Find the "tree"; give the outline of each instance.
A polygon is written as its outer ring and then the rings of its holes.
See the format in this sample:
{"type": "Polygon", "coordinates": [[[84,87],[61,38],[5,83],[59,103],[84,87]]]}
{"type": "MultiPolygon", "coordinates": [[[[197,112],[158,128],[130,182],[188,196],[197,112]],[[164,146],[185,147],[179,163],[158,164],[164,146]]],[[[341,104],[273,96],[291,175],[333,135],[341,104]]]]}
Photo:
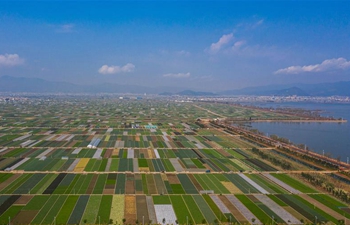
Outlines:
{"type": "Polygon", "coordinates": [[[113,224],[113,219],[109,219],[109,224],[113,224]]]}
{"type": "Polygon", "coordinates": [[[203,218],[202,220],[202,224],[206,224],[206,222],[207,224],[206,219],[203,218]]]}
{"type": "Polygon", "coordinates": [[[124,219],[123,217],[122,222],[125,223],[126,221],[125,217],[124,219]]]}

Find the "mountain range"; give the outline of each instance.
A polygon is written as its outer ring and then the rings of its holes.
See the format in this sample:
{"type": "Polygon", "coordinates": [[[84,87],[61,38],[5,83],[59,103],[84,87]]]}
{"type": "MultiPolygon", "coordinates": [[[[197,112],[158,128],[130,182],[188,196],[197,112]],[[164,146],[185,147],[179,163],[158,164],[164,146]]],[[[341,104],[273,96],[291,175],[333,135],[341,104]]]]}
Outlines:
{"type": "Polygon", "coordinates": [[[58,82],[43,80],[45,79],[5,76],[0,76],[0,92],[8,92],[51,93],[132,93],[139,94],[146,93],[150,94],[171,95],[194,96],[215,96],[246,95],[251,95],[284,96],[289,96],[293,95],[300,96],[350,96],[350,81],[344,81],[332,83],[308,84],[273,85],[252,87],[249,87],[241,89],[220,91],[221,92],[206,92],[196,91],[175,87],[149,87],[134,85],[125,85],[108,83],[92,85],[81,85],[64,82],[58,82]]]}

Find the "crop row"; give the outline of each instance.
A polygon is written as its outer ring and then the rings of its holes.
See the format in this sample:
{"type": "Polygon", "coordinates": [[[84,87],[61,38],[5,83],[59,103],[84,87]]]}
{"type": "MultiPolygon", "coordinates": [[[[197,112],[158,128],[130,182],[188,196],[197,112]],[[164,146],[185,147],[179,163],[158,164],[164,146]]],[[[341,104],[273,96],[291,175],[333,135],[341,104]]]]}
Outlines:
{"type": "MultiPolygon", "coordinates": [[[[0,196],[0,223],[5,224],[9,222],[16,224],[77,224],[81,223],[90,224],[133,224],[153,224],[166,222],[168,223],[191,224],[240,223],[245,224],[249,223],[254,224],[269,223],[273,221],[277,223],[300,224],[304,222],[314,222],[316,217],[319,223],[329,221],[335,223],[341,218],[342,214],[330,216],[331,211],[323,211],[319,208],[310,207],[304,200],[297,195],[280,194],[276,195],[204,195],[155,195],[151,196],[139,195],[4,195],[0,196]]],[[[350,216],[348,212],[342,211],[346,217],[350,216]]],[[[341,205],[332,200],[336,207],[341,205]]],[[[321,194],[316,196],[322,198],[321,194]]]]}
{"type": "Polygon", "coordinates": [[[208,169],[214,171],[221,172],[255,170],[277,170],[259,159],[236,159],[231,154],[233,151],[235,155],[240,154],[233,150],[228,151],[224,150],[206,149],[131,149],[91,149],[75,148],[69,150],[48,148],[50,149],[31,149],[21,148],[19,149],[9,149],[6,154],[14,153],[17,157],[8,157],[0,158],[0,170],[48,171],[74,171],[78,172],[87,171],[97,171],[101,172],[120,171],[126,171],[137,172],[139,171],[152,172],[166,171],[171,172],[176,171],[203,172],[208,169]]]}
{"type": "MultiPolygon", "coordinates": [[[[276,193],[283,194],[288,192],[290,186],[281,180],[277,183],[273,182],[264,176],[257,174],[210,174],[152,174],[112,173],[100,174],[88,173],[84,174],[78,173],[52,173],[22,174],[2,173],[0,176],[0,194],[97,194],[181,194],[216,193],[228,194],[249,193],[265,193],[263,194],[276,193]]],[[[305,193],[316,193],[313,189],[305,189],[306,186],[301,186],[300,191],[305,191],[305,193]]],[[[286,175],[285,178],[298,184],[298,181],[286,175]]],[[[293,188],[298,189],[298,187],[293,188]]]]}

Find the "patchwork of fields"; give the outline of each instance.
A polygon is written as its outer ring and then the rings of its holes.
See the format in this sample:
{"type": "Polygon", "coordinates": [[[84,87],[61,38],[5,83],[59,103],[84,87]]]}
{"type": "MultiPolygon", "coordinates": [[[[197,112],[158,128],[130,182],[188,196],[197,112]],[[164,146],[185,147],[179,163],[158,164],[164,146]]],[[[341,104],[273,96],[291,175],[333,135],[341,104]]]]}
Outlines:
{"type": "MultiPolygon", "coordinates": [[[[266,148],[237,134],[229,133],[214,127],[205,127],[196,120],[200,117],[211,118],[217,117],[201,107],[226,115],[229,111],[226,105],[216,107],[212,104],[199,103],[199,108],[190,103],[178,103],[166,101],[136,100],[110,100],[54,99],[50,105],[45,99],[37,101],[29,99],[22,102],[1,103],[0,138],[0,224],[220,224],[266,224],[343,223],[350,218],[350,209],[348,205],[337,200],[304,183],[274,162],[257,156],[251,148],[258,148],[282,162],[288,163],[293,170],[313,171],[306,165],[300,165],[283,155],[279,155],[271,148],[266,148]],[[92,141],[98,146],[93,148],[92,141]]],[[[238,117],[249,115],[279,119],[282,115],[238,108],[233,108],[231,113],[238,117]]]]}

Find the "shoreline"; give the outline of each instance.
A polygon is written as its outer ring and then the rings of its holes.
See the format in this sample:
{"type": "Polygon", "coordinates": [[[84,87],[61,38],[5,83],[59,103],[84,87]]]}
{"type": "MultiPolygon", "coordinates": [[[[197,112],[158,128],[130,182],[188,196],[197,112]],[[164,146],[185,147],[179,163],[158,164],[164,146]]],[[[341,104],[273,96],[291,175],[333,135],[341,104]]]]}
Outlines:
{"type": "Polygon", "coordinates": [[[345,170],[350,170],[350,165],[343,161],[338,160],[333,158],[322,155],[321,154],[316,152],[303,149],[300,148],[296,146],[278,141],[266,136],[263,134],[257,134],[245,129],[238,127],[234,125],[229,125],[221,124],[221,126],[222,126],[237,133],[241,135],[246,135],[247,138],[252,137],[256,138],[257,140],[256,141],[263,144],[268,145],[268,146],[278,148],[275,146],[282,147],[283,147],[292,151],[300,153],[329,163],[337,166],[342,170],[347,169],[345,170]]]}

